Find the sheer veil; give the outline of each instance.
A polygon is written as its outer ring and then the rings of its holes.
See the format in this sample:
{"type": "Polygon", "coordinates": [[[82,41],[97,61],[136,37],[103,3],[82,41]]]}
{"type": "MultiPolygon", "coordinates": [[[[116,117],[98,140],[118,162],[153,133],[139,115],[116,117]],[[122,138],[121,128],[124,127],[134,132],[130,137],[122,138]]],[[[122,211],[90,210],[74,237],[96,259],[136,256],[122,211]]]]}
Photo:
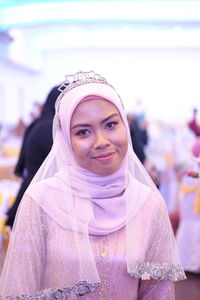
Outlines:
{"type": "MultiPolygon", "coordinates": [[[[149,274],[155,279],[166,279],[175,280],[184,279],[185,275],[180,264],[172,231],[164,201],[152,180],[133,151],[126,114],[119,95],[113,87],[101,76],[92,72],[81,72],[67,77],[60,87],[61,93],[56,102],[56,112],[53,123],[53,133],[54,141],[51,151],[36,174],[26,192],[42,209],[46,213],[58,224],[70,233],[69,247],[73,247],[78,258],[76,264],[74,285],[80,282],[86,282],[94,288],[100,285],[100,280],[90,242],[90,235],[107,235],[125,227],[126,237],[127,271],[131,276],[145,279],[145,274],[149,274]],[[70,140],[70,123],[73,112],[78,103],[88,96],[105,99],[114,104],[119,111],[126,128],[129,144],[127,154],[119,169],[113,174],[106,176],[93,174],[79,166],[74,157],[70,140]],[[151,253],[150,240],[154,237],[153,244],[157,243],[160,226],[168,235],[171,244],[166,250],[166,255],[159,260],[153,257],[153,247],[151,253]],[[162,218],[159,224],[157,216],[162,218]]],[[[16,218],[20,217],[21,205],[16,218]]],[[[4,270],[9,262],[9,255],[4,268],[4,270]]],[[[14,224],[16,228],[18,219],[14,224]]]]}

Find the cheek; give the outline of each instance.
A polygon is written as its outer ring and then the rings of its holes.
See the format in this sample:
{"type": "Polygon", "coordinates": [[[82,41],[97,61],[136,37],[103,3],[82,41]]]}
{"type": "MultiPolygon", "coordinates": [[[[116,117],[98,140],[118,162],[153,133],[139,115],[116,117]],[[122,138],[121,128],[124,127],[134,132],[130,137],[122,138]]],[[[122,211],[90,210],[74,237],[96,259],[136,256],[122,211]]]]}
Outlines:
{"type": "Polygon", "coordinates": [[[128,140],[126,135],[124,132],[123,138],[122,136],[121,143],[122,155],[125,156],[127,152],[128,148],[128,140]]]}
{"type": "Polygon", "coordinates": [[[124,127],[122,127],[118,132],[116,136],[116,133],[113,139],[114,142],[115,140],[115,145],[121,148],[122,152],[127,152],[128,144],[128,139],[126,131],[124,127]]]}
{"type": "Polygon", "coordinates": [[[74,154],[77,159],[81,159],[82,158],[84,159],[87,155],[90,149],[91,145],[91,141],[89,139],[85,139],[81,140],[80,139],[72,138],[71,143],[72,143],[72,147],[74,154]]]}

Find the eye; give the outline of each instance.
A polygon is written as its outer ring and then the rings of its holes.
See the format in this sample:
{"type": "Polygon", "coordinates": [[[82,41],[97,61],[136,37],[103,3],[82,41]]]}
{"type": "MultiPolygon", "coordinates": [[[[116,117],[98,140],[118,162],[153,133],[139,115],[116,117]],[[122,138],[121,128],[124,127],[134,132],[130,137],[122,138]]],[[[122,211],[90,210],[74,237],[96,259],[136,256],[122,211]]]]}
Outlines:
{"type": "Polygon", "coordinates": [[[74,135],[79,136],[85,136],[89,134],[91,132],[87,129],[82,129],[80,130],[74,135]]]}
{"type": "Polygon", "coordinates": [[[108,128],[113,128],[119,123],[115,121],[113,121],[106,124],[107,129],[108,128]]]}

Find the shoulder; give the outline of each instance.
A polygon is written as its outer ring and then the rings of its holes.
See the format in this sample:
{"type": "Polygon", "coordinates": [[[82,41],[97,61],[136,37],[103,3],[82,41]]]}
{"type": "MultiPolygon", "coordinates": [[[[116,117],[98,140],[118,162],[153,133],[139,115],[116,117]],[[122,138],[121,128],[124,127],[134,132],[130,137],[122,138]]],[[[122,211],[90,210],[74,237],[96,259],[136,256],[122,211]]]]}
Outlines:
{"type": "Polygon", "coordinates": [[[131,181],[129,188],[129,191],[127,195],[127,199],[131,199],[132,200],[128,200],[127,204],[129,213],[131,217],[131,218],[135,218],[143,220],[142,222],[147,222],[148,218],[148,222],[154,218],[154,216],[160,214],[158,213],[164,210],[166,215],[166,206],[164,201],[160,193],[156,188],[154,189],[148,186],[133,178],[131,181]]]}
{"type": "Polygon", "coordinates": [[[36,221],[37,222],[42,219],[43,213],[42,209],[41,208],[36,201],[33,200],[31,196],[26,193],[25,193],[21,201],[19,208],[17,212],[15,223],[17,223],[19,228],[19,226],[24,226],[24,224],[32,223],[36,221]]]}
{"type": "Polygon", "coordinates": [[[28,188],[26,192],[28,195],[32,197],[35,193],[49,193],[47,192],[51,190],[58,191],[59,189],[59,179],[55,176],[50,178],[39,180],[41,181],[31,183],[28,188]]]}
{"type": "Polygon", "coordinates": [[[165,202],[161,194],[157,188],[154,189],[140,182],[135,179],[134,183],[135,187],[137,184],[137,189],[139,189],[141,197],[144,197],[145,194],[146,198],[146,199],[144,203],[144,207],[145,209],[155,213],[160,211],[164,211],[167,212],[167,207],[165,202]]]}
{"type": "Polygon", "coordinates": [[[133,192],[134,197],[135,196],[137,195],[137,198],[141,198],[145,199],[145,203],[147,201],[153,203],[153,202],[158,203],[162,198],[160,193],[155,187],[155,190],[151,187],[143,183],[142,183],[138,180],[132,177],[130,180],[130,188],[133,192]]]}

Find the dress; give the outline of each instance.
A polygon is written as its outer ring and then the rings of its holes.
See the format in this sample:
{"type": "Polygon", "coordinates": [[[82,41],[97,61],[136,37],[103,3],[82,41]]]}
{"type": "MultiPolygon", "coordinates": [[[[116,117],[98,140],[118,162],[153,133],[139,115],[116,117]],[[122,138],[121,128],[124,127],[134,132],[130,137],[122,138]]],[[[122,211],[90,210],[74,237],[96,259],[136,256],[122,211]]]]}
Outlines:
{"type": "MultiPolygon", "coordinates": [[[[0,291],[2,295],[18,295],[18,289],[29,296],[39,290],[66,288],[69,284],[69,279],[73,283],[73,269],[76,268],[76,253],[73,247],[68,247],[71,234],[60,226],[40,208],[36,202],[26,195],[21,204],[21,209],[20,220],[18,218],[17,235],[15,231],[15,241],[11,240],[10,252],[13,256],[6,274],[3,274],[0,286],[0,291]],[[68,263],[69,259],[74,261],[69,267],[68,263]],[[4,285],[4,279],[7,284],[4,285]]],[[[90,236],[90,240],[92,247],[97,267],[101,278],[102,286],[92,293],[79,298],[81,299],[106,300],[119,300],[123,299],[138,300],[170,300],[174,299],[174,295],[173,282],[169,280],[140,280],[127,274],[126,265],[126,257],[124,245],[125,234],[123,229],[105,236],[90,236]]],[[[135,276],[142,277],[147,279],[151,276],[158,279],[164,276],[166,279],[172,276],[175,281],[177,276],[181,276],[178,269],[176,275],[170,268],[160,267],[159,263],[166,262],[170,257],[169,240],[171,233],[171,227],[169,226],[165,208],[161,206],[157,200],[151,195],[149,199],[141,210],[140,218],[148,207],[148,203],[152,202],[157,203],[157,208],[152,218],[150,226],[152,233],[150,238],[151,242],[146,247],[145,260],[153,263],[151,267],[147,265],[140,266],[136,271],[135,276]],[[159,248],[166,246],[166,252],[159,248]],[[163,227],[163,217],[165,220],[165,227],[163,227]],[[159,243],[157,239],[159,235],[159,243]]],[[[66,298],[69,299],[80,299],[76,298],[66,298]]]]}
{"type": "Polygon", "coordinates": [[[105,300],[174,300],[173,282],[185,279],[185,275],[178,258],[172,229],[164,201],[133,150],[127,118],[118,92],[101,76],[91,71],[67,76],[60,88],[62,92],[56,102],[56,112],[53,123],[53,145],[49,154],[38,171],[25,193],[17,213],[5,262],[0,281],[0,294],[4,300],[24,300],[49,299],[70,300],[74,299],[105,300]]]}

